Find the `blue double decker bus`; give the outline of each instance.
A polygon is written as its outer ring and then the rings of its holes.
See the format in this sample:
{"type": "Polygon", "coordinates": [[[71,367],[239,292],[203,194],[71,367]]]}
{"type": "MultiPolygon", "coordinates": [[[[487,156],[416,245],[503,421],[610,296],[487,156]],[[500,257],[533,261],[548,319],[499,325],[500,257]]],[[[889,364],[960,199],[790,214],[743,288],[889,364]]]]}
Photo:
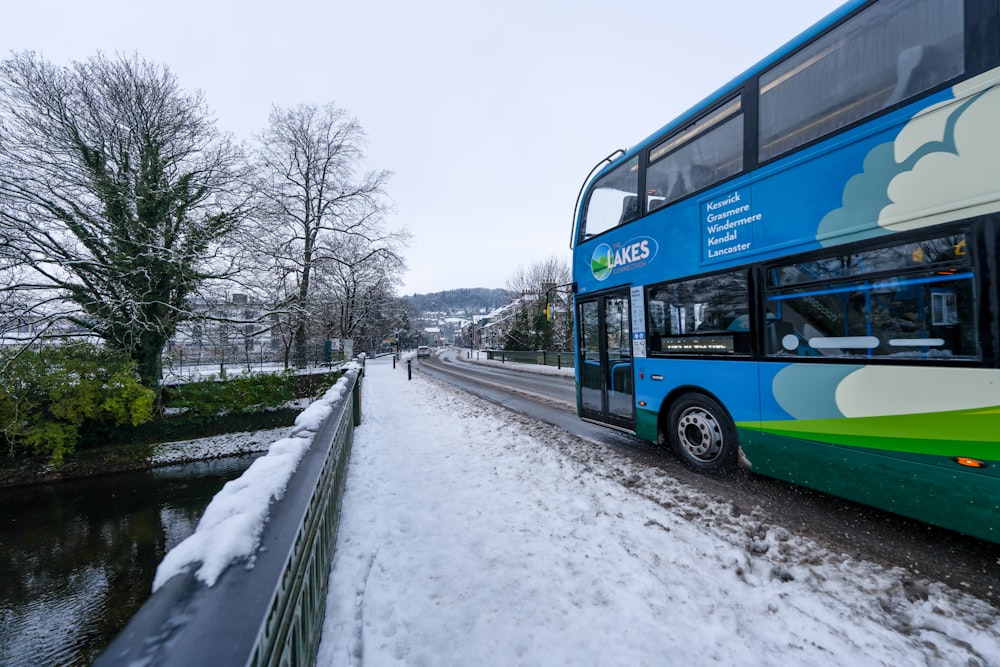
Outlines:
{"type": "Polygon", "coordinates": [[[595,168],[580,192],[573,230],[578,410],[582,418],[626,430],[671,448],[688,466],[713,474],[742,465],[751,470],[1000,543],[1000,119],[1000,0],[861,0],[852,1],[631,149],[614,154],[595,168]]]}

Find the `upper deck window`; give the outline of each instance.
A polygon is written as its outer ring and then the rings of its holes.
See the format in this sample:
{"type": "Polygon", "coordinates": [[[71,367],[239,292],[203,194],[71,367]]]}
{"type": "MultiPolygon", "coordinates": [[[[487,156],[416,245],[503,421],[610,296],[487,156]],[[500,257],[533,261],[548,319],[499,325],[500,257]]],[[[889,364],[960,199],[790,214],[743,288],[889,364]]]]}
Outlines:
{"type": "Polygon", "coordinates": [[[760,77],[759,128],[759,160],[765,161],[942,84],[964,72],[964,0],[885,0],[871,6],[760,77]]]}
{"type": "Polygon", "coordinates": [[[740,99],[736,98],[681,132],[670,137],[650,151],[646,180],[647,200],[647,211],[677,200],[740,172],[743,166],[743,124],[740,99]]]}
{"type": "Polygon", "coordinates": [[[629,222],[639,217],[638,182],[638,157],[634,157],[595,182],[590,191],[583,217],[580,240],[599,234],[612,228],[617,225],[629,222]]]}

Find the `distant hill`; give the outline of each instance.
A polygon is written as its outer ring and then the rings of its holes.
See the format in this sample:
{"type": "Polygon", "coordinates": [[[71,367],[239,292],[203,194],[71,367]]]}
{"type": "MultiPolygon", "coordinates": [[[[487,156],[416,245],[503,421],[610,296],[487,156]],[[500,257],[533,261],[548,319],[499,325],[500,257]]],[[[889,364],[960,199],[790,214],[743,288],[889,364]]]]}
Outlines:
{"type": "Polygon", "coordinates": [[[488,311],[509,303],[514,294],[508,290],[504,289],[474,288],[463,288],[427,294],[417,294],[402,297],[421,312],[439,312],[449,314],[467,314],[488,311]]]}

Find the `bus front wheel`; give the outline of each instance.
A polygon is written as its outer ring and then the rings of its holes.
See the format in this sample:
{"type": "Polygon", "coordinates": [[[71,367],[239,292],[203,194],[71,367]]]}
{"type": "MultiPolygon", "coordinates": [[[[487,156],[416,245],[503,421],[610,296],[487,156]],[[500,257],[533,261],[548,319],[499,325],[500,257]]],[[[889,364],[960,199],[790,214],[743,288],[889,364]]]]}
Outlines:
{"type": "Polygon", "coordinates": [[[705,473],[726,473],[736,468],[738,449],[738,440],[735,426],[728,414],[718,402],[704,394],[688,393],[679,397],[671,406],[668,417],[667,438],[673,452],[689,467],[705,473]]]}

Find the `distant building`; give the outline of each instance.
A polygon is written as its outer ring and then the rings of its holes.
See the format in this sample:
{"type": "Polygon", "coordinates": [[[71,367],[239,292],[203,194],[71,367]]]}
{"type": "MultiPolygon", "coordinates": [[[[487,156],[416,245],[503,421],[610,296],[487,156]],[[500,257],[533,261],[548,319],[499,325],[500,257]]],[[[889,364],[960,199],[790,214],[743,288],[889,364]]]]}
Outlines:
{"type": "Polygon", "coordinates": [[[233,293],[223,300],[215,301],[196,301],[191,304],[192,311],[203,316],[181,323],[166,349],[166,361],[183,365],[203,363],[245,363],[278,360],[284,353],[284,344],[276,326],[277,316],[266,317],[269,308],[243,293],[233,293]]]}

